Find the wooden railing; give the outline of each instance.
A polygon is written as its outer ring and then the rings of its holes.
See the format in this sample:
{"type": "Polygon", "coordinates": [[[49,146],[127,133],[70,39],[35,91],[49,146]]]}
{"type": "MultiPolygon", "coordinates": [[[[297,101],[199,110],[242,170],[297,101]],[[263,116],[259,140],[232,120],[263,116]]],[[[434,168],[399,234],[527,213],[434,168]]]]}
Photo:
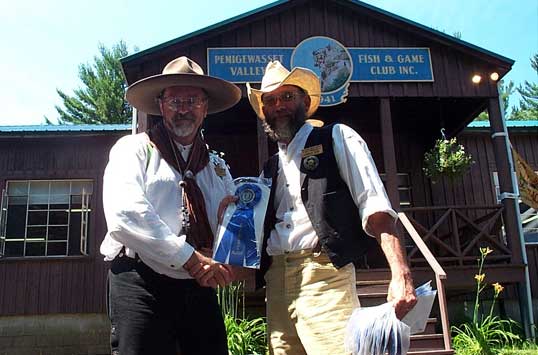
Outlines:
{"type": "Polygon", "coordinates": [[[451,342],[446,295],[443,280],[447,279],[446,273],[426,245],[404,212],[398,213],[400,221],[412,239],[418,249],[422,254],[431,268],[432,268],[435,274],[437,291],[438,293],[438,298],[443,335],[444,346],[445,350],[451,350],[451,342]]]}
{"type": "MultiPolygon", "coordinates": [[[[509,263],[512,255],[508,242],[504,238],[502,231],[502,215],[503,209],[502,205],[464,206],[433,206],[408,208],[404,210],[411,224],[422,235],[422,240],[441,265],[448,266],[459,266],[475,264],[480,254],[480,248],[488,247],[494,251],[488,258],[488,263],[509,263]]],[[[419,266],[424,263],[424,259],[417,257],[420,248],[416,245],[409,247],[408,252],[409,261],[411,266],[419,266]]]]}

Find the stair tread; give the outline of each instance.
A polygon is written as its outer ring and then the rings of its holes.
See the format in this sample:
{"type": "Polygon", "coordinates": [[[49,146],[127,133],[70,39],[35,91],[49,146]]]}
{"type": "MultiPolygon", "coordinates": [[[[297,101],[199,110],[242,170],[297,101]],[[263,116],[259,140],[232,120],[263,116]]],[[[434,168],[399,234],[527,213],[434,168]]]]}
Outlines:
{"type": "Polygon", "coordinates": [[[408,355],[436,355],[450,355],[454,354],[454,350],[434,349],[415,349],[408,351],[408,355]]]}
{"type": "Polygon", "coordinates": [[[371,297],[369,298],[387,296],[387,292],[374,292],[362,293],[358,292],[357,295],[360,297],[371,297]]]}
{"type": "Polygon", "coordinates": [[[364,286],[365,285],[389,285],[391,280],[357,280],[356,283],[356,285],[364,286]]]}
{"type": "Polygon", "coordinates": [[[427,334],[419,333],[417,334],[411,335],[411,339],[423,339],[421,340],[428,339],[433,339],[442,338],[443,336],[443,334],[436,333],[432,334],[427,334]]]}

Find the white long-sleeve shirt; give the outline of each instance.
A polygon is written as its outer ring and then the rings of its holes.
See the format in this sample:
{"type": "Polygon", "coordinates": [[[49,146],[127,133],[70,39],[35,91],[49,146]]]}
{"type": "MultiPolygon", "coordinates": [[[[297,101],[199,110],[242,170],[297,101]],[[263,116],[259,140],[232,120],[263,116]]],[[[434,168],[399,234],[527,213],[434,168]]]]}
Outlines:
{"type": "MultiPolygon", "coordinates": [[[[151,146],[149,137],[144,133],[122,137],[111,149],[108,164],[105,170],[103,181],[103,204],[108,230],[100,249],[107,261],[112,260],[125,245],[127,256],[134,257],[137,253],[141,260],[155,271],[173,278],[191,278],[182,266],[192,254],[194,250],[192,246],[186,242],[186,235],[180,235],[182,216],[181,209],[182,205],[181,190],[179,186],[181,175],[166,162],[155,147],[151,146]]],[[[224,160],[210,153],[210,161],[206,167],[194,176],[203,194],[209,222],[213,232],[216,236],[218,206],[223,197],[233,193],[233,181],[224,160]]],[[[177,146],[185,160],[188,156],[191,146],[185,146],[177,146]]]]}
{"type": "MultiPolygon", "coordinates": [[[[277,222],[268,239],[267,251],[269,255],[279,255],[289,251],[296,251],[304,249],[314,248],[318,242],[318,238],[309,218],[301,197],[301,186],[306,175],[300,172],[301,153],[313,128],[309,123],[305,123],[299,130],[288,145],[278,144],[279,166],[275,196],[275,205],[277,222]]],[[[359,134],[349,127],[342,124],[336,124],[332,129],[333,148],[340,175],[346,184],[357,207],[362,220],[362,225],[366,233],[370,234],[368,228],[368,217],[378,212],[385,212],[397,219],[397,214],[392,208],[370,152],[365,142],[359,134]]]]}

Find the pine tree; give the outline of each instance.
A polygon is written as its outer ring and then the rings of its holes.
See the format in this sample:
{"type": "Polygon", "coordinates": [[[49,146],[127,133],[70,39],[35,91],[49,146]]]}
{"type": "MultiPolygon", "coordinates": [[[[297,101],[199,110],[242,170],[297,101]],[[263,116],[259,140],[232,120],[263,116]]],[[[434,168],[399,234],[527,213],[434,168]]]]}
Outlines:
{"type": "MultiPolygon", "coordinates": [[[[508,108],[510,95],[514,93],[514,83],[510,80],[506,85],[502,79],[499,84],[499,94],[502,101],[504,110],[503,111],[504,115],[506,119],[510,119],[508,115],[508,108]]],[[[489,116],[487,110],[480,113],[475,119],[475,121],[484,121],[489,120],[489,116]]]]}
{"type": "MultiPolygon", "coordinates": [[[[95,55],[93,64],[80,64],[79,69],[79,77],[84,86],[74,90],[73,97],[58,88],[57,92],[63,101],[63,107],[55,106],[59,116],[58,120],[60,124],[70,123],[77,124],[106,124],[127,123],[131,122],[132,109],[124,98],[126,83],[119,59],[128,55],[126,42],[120,41],[110,49],[99,43],[99,55],[95,55]]],[[[50,120],[45,116],[46,123],[51,124],[50,120]]]]}
{"type": "MultiPolygon", "coordinates": [[[[521,85],[516,89],[521,96],[521,100],[518,108],[514,109],[511,119],[520,120],[538,120],[538,83],[533,83],[526,80],[523,86],[521,85]]],[[[531,66],[538,75],[538,52],[531,59],[531,66]]]]}

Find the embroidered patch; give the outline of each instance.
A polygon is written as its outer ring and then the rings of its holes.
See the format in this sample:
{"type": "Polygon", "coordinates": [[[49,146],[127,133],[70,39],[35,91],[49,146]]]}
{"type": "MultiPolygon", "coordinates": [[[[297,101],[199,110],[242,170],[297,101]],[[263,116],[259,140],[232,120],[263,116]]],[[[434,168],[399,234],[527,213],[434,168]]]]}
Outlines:
{"type": "Polygon", "coordinates": [[[319,145],[312,146],[304,149],[301,152],[301,157],[304,158],[306,157],[318,155],[323,153],[323,147],[320,143],[319,145]]]}
{"type": "Polygon", "coordinates": [[[303,167],[307,170],[312,171],[316,169],[319,165],[319,159],[317,156],[313,155],[314,156],[309,156],[303,159],[303,167]]]}

